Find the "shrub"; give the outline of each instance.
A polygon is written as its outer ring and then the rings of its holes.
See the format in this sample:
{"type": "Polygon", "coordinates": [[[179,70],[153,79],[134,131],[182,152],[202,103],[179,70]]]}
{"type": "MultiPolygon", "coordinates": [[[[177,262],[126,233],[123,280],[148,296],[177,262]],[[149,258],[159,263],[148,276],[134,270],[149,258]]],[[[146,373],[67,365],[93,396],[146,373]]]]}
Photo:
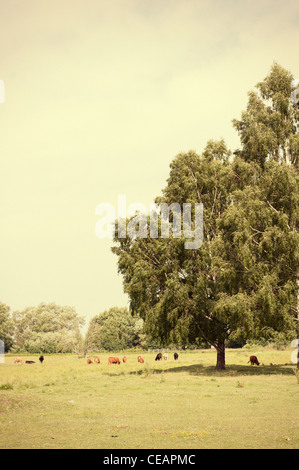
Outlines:
{"type": "Polygon", "coordinates": [[[0,386],[0,390],[11,390],[13,389],[13,385],[10,383],[7,383],[3,384],[0,386]]]}

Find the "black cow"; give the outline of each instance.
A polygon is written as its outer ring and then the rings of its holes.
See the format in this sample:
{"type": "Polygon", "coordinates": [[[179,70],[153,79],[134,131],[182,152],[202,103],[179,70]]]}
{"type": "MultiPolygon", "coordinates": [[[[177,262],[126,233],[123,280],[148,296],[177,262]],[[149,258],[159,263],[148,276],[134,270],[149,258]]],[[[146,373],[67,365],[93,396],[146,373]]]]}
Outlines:
{"type": "Polygon", "coordinates": [[[178,353],[174,353],[174,360],[177,360],[178,358],[178,353]]]}
{"type": "Polygon", "coordinates": [[[156,356],[155,361],[157,361],[158,359],[158,361],[162,360],[162,353],[158,353],[156,356]]]}
{"type": "Polygon", "coordinates": [[[32,364],[36,362],[34,361],[28,361],[28,360],[24,362],[27,364],[32,364]]]}
{"type": "Polygon", "coordinates": [[[43,363],[44,359],[44,357],[42,354],[39,358],[40,363],[43,363]]]}

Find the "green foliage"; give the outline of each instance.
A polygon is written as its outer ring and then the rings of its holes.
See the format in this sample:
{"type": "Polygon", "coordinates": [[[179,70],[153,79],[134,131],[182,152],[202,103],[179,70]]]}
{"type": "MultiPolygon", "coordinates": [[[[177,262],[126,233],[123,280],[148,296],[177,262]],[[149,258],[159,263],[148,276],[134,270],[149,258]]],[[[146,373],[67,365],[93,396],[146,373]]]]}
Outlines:
{"type": "Polygon", "coordinates": [[[249,93],[248,105],[240,120],[232,121],[240,136],[242,147],[232,157],[223,140],[218,142],[209,141],[201,156],[193,152],[179,154],[170,164],[170,174],[165,187],[156,202],[161,203],[202,203],[204,208],[204,241],[200,250],[185,250],[183,238],[156,239],[146,238],[120,238],[115,234],[116,247],[111,248],[118,257],[118,269],[123,276],[125,292],[129,295],[132,311],[138,313],[145,321],[145,331],[162,345],[195,343],[198,337],[217,348],[217,367],[224,368],[224,346],[230,340],[244,342],[249,339],[263,338],[267,341],[274,341],[279,333],[289,337],[295,333],[297,310],[297,288],[299,259],[298,250],[298,230],[299,204],[298,165],[299,147],[298,143],[299,113],[297,107],[291,102],[292,75],[275,63],[268,77],[257,85],[257,91],[249,93]]]}
{"type": "Polygon", "coordinates": [[[240,154],[245,161],[256,162],[263,167],[267,161],[272,160],[289,162],[298,169],[298,135],[295,137],[298,127],[299,115],[298,108],[292,103],[290,99],[292,91],[292,75],[278,64],[274,64],[270,73],[263,82],[257,84],[257,91],[250,91],[247,110],[242,113],[241,120],[233,120],[234,126],[237,130],[240,136],[242,147],[240,154]]]}
{"type": "Polygon", "coordinates": [[[78,315],[73,307],[65,306],[59,306],[54,303],[48,304],[42,303],[36,307],[28,307],[22,311],[13,312],[13,318],[15,326],[15,346],[17,350],[25,350],[32,353],[51,353],[70,352],[74,351],[76,342],[76,337],[79,333],[81,324],[85,321],[78,315]]]}
{"type": "MultiPolygon", "coordinates": [[[[299,243],[298,232],[298,174],[289,164],[270,161],[265,164],[263,173],[254,189],[249,186],[242,191],[234,192],[234,203],[227,211],[219,225],[222,241],[222,249],[226,259],[230,259],[230,264],[236,274],[234,281],[235,287],[240,305],[247,306],[247,337],[264,338],[275,342],[276,332],[283,332],[290,336],[295,334],[295,325],[297,296],[296,279],[298,268],[298,248],[299,243]]],[[[230,306],[233,299],[232,295],[229,300],[230,306]]]]}
{"type": "Polygon", "coordinates": [[[54,332],[32,333],[31,337],[24,342],[24,349],[29,352],[39,354],[37,353],[44,352],[50,354],[68,352],[74,351],[75,338],[73,333],[65,329],[54,332]]]}
{"type": "Polygon", "coordinates": [[[114,307],[96,316],[91,319],[86,338],[89,350],[98,350],[117,351],[122,350],[136,346],[144,346],[146,340],[143,325],[143,320],[138,317],[133,317],[127,308],[114,307]]]}
{"type": "Polygon", "coordinates": [[[5,346],[5,351],[6,351],[10,350],[13,344],[14,325],[12,320],[10,311],[10,307],[5,304],[1,302],[0,303],[0,340],[2,340],[5,346]]]}

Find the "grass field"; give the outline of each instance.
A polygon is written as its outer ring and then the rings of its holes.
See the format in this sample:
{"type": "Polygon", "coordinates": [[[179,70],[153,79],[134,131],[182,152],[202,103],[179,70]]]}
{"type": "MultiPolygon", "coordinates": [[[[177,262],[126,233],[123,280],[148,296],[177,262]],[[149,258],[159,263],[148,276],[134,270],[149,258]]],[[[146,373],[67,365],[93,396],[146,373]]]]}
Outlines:
{"type": "Polygon", "coordinates": [[[91,449],[227,449],[231,448],[258,449],[299,449],[299,384],[295,372],[295,366],[291,361],[291,350],[280,351],[260,348],[251,351],[244,349],[226,351],[226,371],[215,372],[216,350],[203,350],[180,353],[178,361],[174,361],[173,354],[169,353],[168,361],[155,362],[155,353],[141,353],[146,362],[140,365],[137,361],[138,353],[127,353],[127,364],[108,365],[108,354],[100,354],[101,364],[87,365],[86,360],[70,355],[46,355],[43,365],[38,362],[38,356],[21,356],[23,360],[36,360],[35,364],[29,365],[12,363],[16,356],[6,355],[4,364],[0,364],[0,449],[91,449]],[[250,366],[247,362],[250,354],[256,354],[261,362],[260,366],[250,366]]]}

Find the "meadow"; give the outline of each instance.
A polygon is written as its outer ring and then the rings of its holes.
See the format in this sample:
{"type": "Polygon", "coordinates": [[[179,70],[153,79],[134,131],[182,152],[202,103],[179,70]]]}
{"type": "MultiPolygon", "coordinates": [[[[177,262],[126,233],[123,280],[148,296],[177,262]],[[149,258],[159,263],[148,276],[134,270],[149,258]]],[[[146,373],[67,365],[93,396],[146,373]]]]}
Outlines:
{"type": "Polygon", "coordinates": [[[0,449],[290,449],[299,448],[299,380],[292,362],[290,349],[280,350],[261,348],[253,350],[233,349],[226,351],[226,371],[215,372],[216,350],[203,350],[179,352],[179,359],[174,362],[173,353],[168,352],[168,361],[155,362],[155,352],[127,352],[127,363],[118,365],[108,365],[108,356],[117,354],[98,354],[102,364],[87,364],[86,360],[75,355],[45,355],[45,363],[39,364],[38,356],[26,355],[19,356],[24,360],[35,360],[35,364],[14,364],[15,355],[6,354],[4,363],[0,365],[0,449]],[[247,364],[250,354],[256,354],[261,362],[260,367],[247,364]],[[144,365],[137,362],[138,353],[145,359],[144,365]]]}

